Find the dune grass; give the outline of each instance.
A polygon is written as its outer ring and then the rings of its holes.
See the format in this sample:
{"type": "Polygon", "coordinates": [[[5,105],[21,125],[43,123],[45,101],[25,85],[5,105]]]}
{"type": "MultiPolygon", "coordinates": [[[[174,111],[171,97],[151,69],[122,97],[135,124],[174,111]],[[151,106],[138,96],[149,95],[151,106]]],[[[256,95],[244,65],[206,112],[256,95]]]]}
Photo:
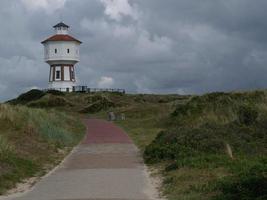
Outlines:
{"type": "Polygon", "coordinates": [[[0,194],[3,194],[7,190],[15,186],[15,184],[28,177],[37,176],[42,175],[47,168],[49,169],[59,162],[71,148],[80,141],[84,133],[84,128],[79,118],[56,111],[39,109],[33,109],[22,106],[13,106],[5,104],[0,104],[0,194]]]}
{"type": "Polygon", "coordinates": [[[267,143],[266,125],[267,121],[267,94],[263,91],[253,91],[255,92],[233,93],[215,93],[194,97],[186,104],[177,106],[173,113],[168,118],[168,125],[165,130],[160,132],[152,143],[146,147],[144,154],[145,162],[154,164],[163,163],[165,166],[163,172],[165,179],[164,183],[165,187],[164,191],[169,199],[197,199],[242,200],[265,199],[267,196],[267,176],[266,178],[267,167],[266,163],[267,143]]]}
{"type": "MultiPolygon", "coordinates": [[[[143,95],[131,96],[135,100],[128,105],[111,109],[118,115],[123,112],[126,116],[126,121],[119,120],[114,122],[124,128],[134,141],[144,153],[145,160],[151,167],[160,169],[163,176],[163,188],[162,193],[170,200],[184,199],[189,200],[242,200],[266,199],[266,165],[267,142],[266,132],[267,112],[266,108],[267,104],[267,94],[263,91],[253,91],[255,92],[231,93],[214,93],[201,96],[196,96],[172,99],[171,101],[164,99],[164,96],[143,95]]],[[[94,116],[102,117],[106,118],[106,112],[101,112],[94,116]]]]}
{"type": "Polygon", "coordinates": [[[142,151],[154,140],[158,132],[159,132],[163,129],[164,119],[168,116],[173,105],[172,103],[168,103],[160,105],[155,104],[151,103],[144,103],[140,104],[134,105],[132,107],[128,107],[124,109],[119,109],[115,112],[120,113],[124,113],[126,117],[125,121],[119,120],[115,122],[127,132],[134,142],[139,148],[142,151]]]}
{"type": "MultiPolygon", "coordinates": [[[[167,118],[175,108],[175,104],[176,105],[187,100],[188,98],[187,96],[183,97],[176,95],[126,95],[128,96],[123,96],[116,100],[116,102],[119,102],[120,106],[114,107],[109,109],[109,111],[113,111],[116,116],[121,116],[119,115],[124,114],[127,120],[116,120],[115,123],[124,129],[132,139],[134,143],[138,146],[141,151],[144,151],[147,145],[148,145],[154,140],[158,133],[165,128],[167,122],[166,120],[167,118]]],[[[90,116],[104,119],[108,119],[107,115],[107,111],[103,111],[96,113],[90,116]]],[[[113,101],[115,100],[111,98],[113,101]]]]}
{"type": "MultiPolygon", "coordinates": [[[[82,113],[86,116],[93,117],[107,118],[107,112],[112,111],[118,116],[124,114],[127,119],[114,121],[125,130],[144,154],[146,163],[161,170],[164,179],[162,192],[171,200],[255,200],[267,199],[266,194],[267,183],[266,179],[267,169],[267,138],[266,133],[267,125],[267,95],[265,91],[240,92],[228,93],[213,93],[200,96],[156,95],[128,95],[104,93],[88,94],[79,94],[75,93],[65,94],[45,94],[35,91],[33,96],[28,94],[20,100],[16,100],[12,102],[35,107],[44,108],[48,111],[34,109],[38,116],[27,114],[21,119],[28,119],[26,124],[8,112],[1,115],[8,120],[2,125],[3,130],[8,130],[7,134],[2,134],[3,152],[13,152],[16,147],[16,134],[8,134],[8,132],[26,132],[26,136],[36,138],[26,147],[20,148],[18,155],[25,159],[30,157],[32,159],[20,161],[29,175],[32,171],[27,169],[38,168],[32,160],[41,159],[43,163],[48,159],[46,154],[42,155],[43,149],[35,149],[36,152],[28,152],[22,149],[27,149],[36,142],[42,144],[40,146],[52,152],[73,144],[73,129],[69,127],[74,127],[72,118],[61,112],[54,112],[51,107],[69,112],[82,113]],[[69,122],[66,130],[66,124],[62,122],[62,118],[69,122]],[[32,98],[32,101],[23,101],[26,99],[32,98]]],[[[19,143],[26,144],[20,136],[19,143]]]]}

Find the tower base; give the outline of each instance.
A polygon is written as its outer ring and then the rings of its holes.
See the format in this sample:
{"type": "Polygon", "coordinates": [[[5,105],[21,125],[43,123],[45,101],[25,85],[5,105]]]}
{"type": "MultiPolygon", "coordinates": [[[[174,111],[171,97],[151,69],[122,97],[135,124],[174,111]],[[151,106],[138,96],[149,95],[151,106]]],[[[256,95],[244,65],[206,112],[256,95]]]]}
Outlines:
{"type": "Polygon", "coordinates": [[[48,88],[52,90],[56,90],[64,92],[72,92],[73,90],[73,86],[75,86],[75,82],[65,81],[59,81],[57,82],[50,82],[48,86],[48,88]]]}

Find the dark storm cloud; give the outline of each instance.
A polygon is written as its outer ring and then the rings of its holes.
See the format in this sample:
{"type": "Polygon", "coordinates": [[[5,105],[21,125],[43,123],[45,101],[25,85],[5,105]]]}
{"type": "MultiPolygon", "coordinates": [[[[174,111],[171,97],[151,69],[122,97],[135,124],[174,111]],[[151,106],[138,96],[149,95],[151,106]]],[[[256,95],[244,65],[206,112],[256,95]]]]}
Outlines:
{"type": "Polygon", "coordinates": [[[0,5],[0,99],[4,100],[15,96],[21,92],[34,87],[47,88],[48,65],[43,62],[43,50],[40,41],[53,33],[52,26],[59,21],[62,20],[71,26],[71,33],[84,42],[81,47],[81,61],[77,67],[77,74],[80,83],[95,87],[123,87],[132,92],[189,93],[200,93],[214,91],[224,91],[244,89],[267,88],[267,25],[266,16],[267,2],[263,0],[252,1],[248,0],[178,0],[114,0],[1,0],[0,5]]]}

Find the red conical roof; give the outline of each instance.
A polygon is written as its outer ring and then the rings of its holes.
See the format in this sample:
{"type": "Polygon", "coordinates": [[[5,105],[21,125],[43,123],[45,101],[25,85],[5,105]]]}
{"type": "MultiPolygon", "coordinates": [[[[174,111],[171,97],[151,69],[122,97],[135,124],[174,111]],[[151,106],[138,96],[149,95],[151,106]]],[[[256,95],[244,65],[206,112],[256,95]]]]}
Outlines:
{"type": "Polygon", "coordinates": [[[69,35],[59,34],[55,34],[57,35],[54,35],[45,40],[41,42],[42,44],[47,42],[50,41],[75,41],[79,43],[83,43],[82,42],[73,37],[69,35]]]}

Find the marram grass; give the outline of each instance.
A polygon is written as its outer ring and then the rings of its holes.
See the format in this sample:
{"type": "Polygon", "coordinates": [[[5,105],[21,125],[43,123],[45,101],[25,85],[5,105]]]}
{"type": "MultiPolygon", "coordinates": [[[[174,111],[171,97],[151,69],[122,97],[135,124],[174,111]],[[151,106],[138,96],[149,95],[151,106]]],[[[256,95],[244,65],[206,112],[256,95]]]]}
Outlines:
{"type": "Polygon", "coordinates": [[[67,151],[79,142],[85,133],[83,125],[79,117],[72,115],[68,115],[60,111],[29,108],[25,106],[15,106],[4,104],[0,104],[0,194],[2,194],[17,183],[28,177],[42,174],[45,166],[54,166],[65,154],[61,154],[67,151]]]}
{"type": "Polygon", "coordinates": [[[14,148],[7,140],[3,135],[0,135],[0,158],[3,159],[8,157],[14,150],[14,148]]]}

